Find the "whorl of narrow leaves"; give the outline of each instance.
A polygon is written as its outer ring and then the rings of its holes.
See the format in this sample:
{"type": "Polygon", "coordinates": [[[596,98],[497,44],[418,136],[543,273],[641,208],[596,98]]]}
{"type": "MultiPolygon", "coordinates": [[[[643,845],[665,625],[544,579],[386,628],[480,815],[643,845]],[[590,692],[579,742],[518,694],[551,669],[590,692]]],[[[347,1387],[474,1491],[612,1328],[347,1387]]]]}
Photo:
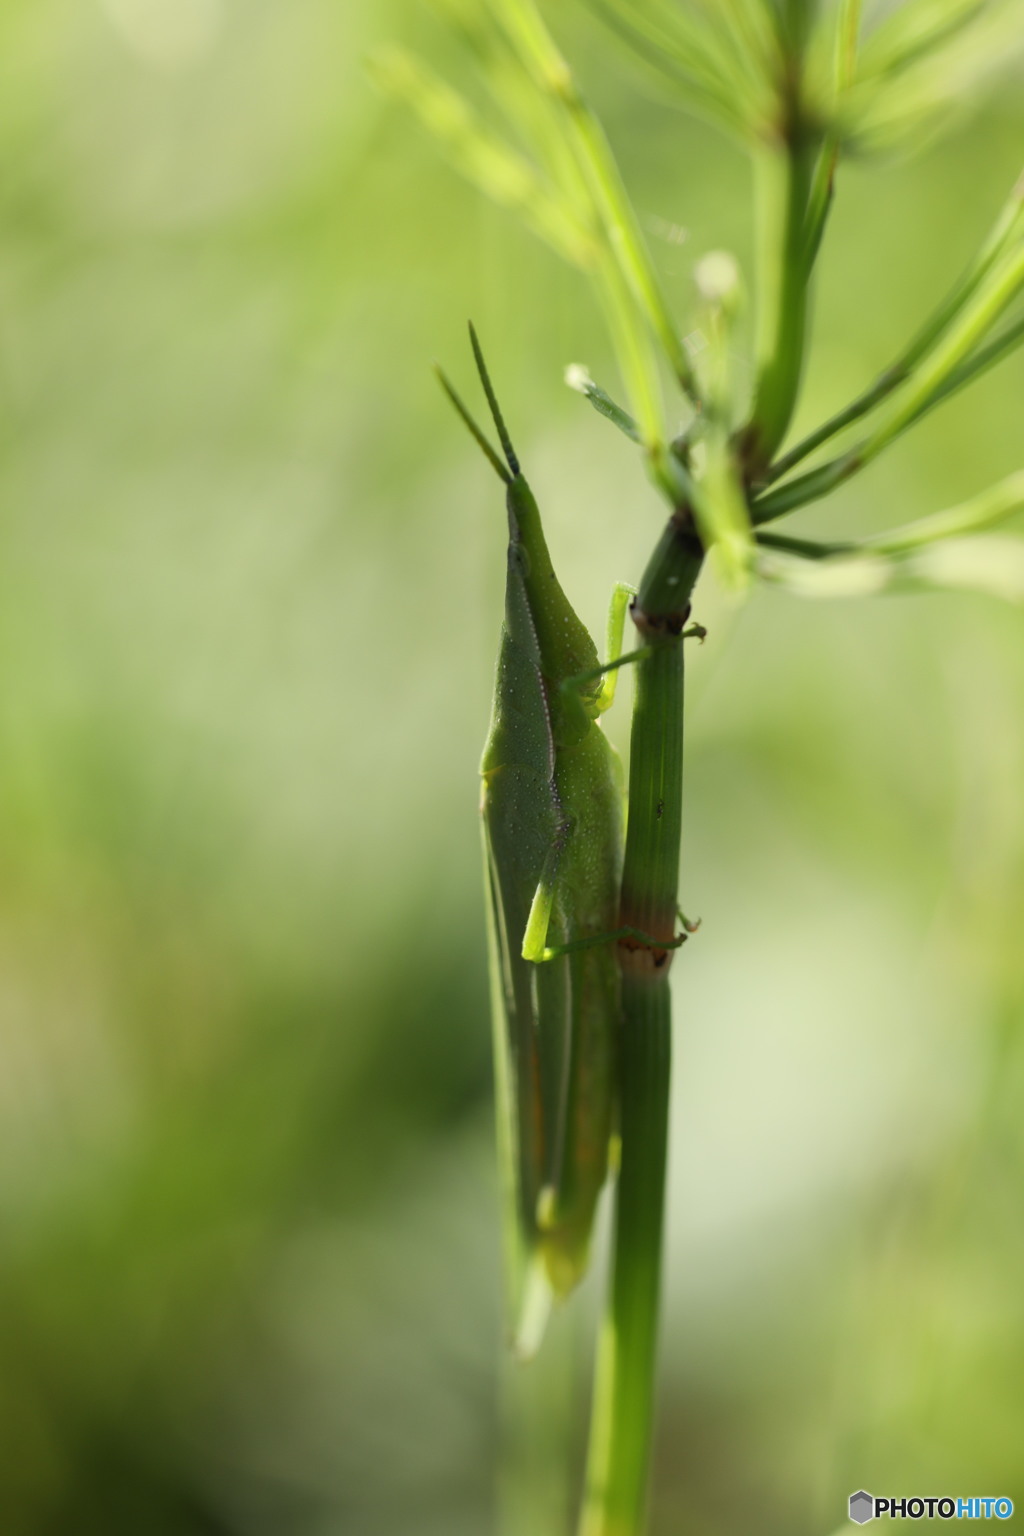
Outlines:
{"type": "Polygon", "coordinates": [[[587,6],[624,40],[649,72],[680,105],[747,141],[774,132],[778,125],[776,83],[794,51],[800,51],[806,65],[804,92],[806,106],[824,134],[833,131],[846,147],[860,153],[886,152],[943,128],[963,96],[1024,51],[1021,0],[903,0],[861,31],[861,0],[838,0],[835,4],[779,3],[751,0],[586,0],[587,6]],[[853,67],[835,71],[836,57],[850,58],[853,67]]]}
{"type": "Polygon", "coordinates": [[[845,597],[874,595],[879,592],[955,588],[978,591],[1014,602],[1024,602],[1024,539],[979,537],[1024,510],[1024,472],[1019,472],[967,502],[878,535],[847,543],[821,543],[764,532],[757,533],[759,574],[766,581],[807,597],[845,597]]]}
{"type": "Polygon", "coordinates": [[[405,54],[386,53],[372,62],[378,82],[411,105],[459,169],[496,201],[520,210],[526,223],[562,256],[591,276],[614,343],[635,419],[656,478],[662,477],[667,441],[657,353],[665,355],[683,392],[696,394],[691,363],[665,299],[658,274],[602,128],[576,86],[573,75],[532,0],[484,0],[472,13],[459,11],[458,28],[468,39],[491,94],[499,126],[484,125],[466,99],[405,54]]]}
{"type": "Polygon", "coordinates": [[[722,579],[737,590],[769,569],[755,554],[750,530],[826,494],[864,469],[924,415],[1007,356],[1024,338],[1024,317],[1012,312],[1024,286],[1024,181],[1017,186],[968,270],[875,383],[791,449],[783,443],[799,397],[808,342],[810,279],[828,220],[841,155],[893,146],[933,126],[981,75],[1005,64],[1024,44],[1024,0],[907,0],[866,21],[860,0],[586,0],[589,6],[682,103],[749,145],[757,173],[759,240],[755,280],[757,348],[752,399],[744,404],[738,389],[729,303],[707,292],[707,264],[698,279],[695,312],[682,325],[673,317],[610,146],[535,0],[433,0],[482,75],[494,112],[482,115],[463,95],[409,55],[392,50],[372,63],[378,82],[410,105],[464,175],[523,222],[592,282],[618,357],[628,403],[623,409],[579,367],[568,376],[598,411],[640,445],[653,482],[672,506],[688,505],[722,579]],[[665,424],[677,410],[663,396],[662,361],[681,392],[690,424],[673,443],[665,424]],[[814,462],[834,438],[841,451],[814,462]]]}

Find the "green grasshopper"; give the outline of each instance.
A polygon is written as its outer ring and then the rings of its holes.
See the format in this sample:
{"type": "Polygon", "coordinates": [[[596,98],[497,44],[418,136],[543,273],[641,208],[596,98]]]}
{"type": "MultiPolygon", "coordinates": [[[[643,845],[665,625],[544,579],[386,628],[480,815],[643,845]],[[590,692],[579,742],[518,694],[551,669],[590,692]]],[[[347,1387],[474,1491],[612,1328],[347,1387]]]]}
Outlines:
{"type": "Polygon", "coordinates": [[[597,1202],[608,1173],[615,1117],[616,1043],[620,1017],[620,980],[613,940],[624,937],[655,945],[656,941],[617,926],[623,839],[623,780],[620,761],[596,720],[613,700],[618,667],[644,653],[620,654],[629,587],[616,587],[609,623],[609,662],[600,667],[594,641],[566,598],[551,564],[537,504],[521,469],[500,412],[475,332],[471,329],[476,364],[505,458],[498,454],[441,371],[438,376],[457,410],[506,487],[509,535],[505,607],[491,723],[482,761],[482,802],[500,1163],[506,1201],[506,1257],[514,1349],[526,1357],[538,1346],[552,1299],[566,1296],[585,1273],[597,1202]]]}

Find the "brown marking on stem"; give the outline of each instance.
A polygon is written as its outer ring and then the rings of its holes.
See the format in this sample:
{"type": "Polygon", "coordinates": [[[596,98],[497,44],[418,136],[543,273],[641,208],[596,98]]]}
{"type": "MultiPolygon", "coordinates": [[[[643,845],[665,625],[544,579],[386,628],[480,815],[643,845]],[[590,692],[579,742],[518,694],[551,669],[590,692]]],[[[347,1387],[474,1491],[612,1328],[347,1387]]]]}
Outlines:
{"type": "Polygon", "coordinates": [[[675,953],[675,949],[663,949],[640,943],[635,939],[627,937],[618,940],[620,968],[624,974],[634,977],[645,977],[652,980],[658,979],[667,973],[675,953]]]}
{"type": "Polygon", "coordinates": [[[630,608],[630,613],[637,630],[643,635],[653,639],[662,638],[674,638],[680,635],[690,616],[692,606],[688,603],[684,609],[666,613],[651,615],[641,611],[635,599],[630,608]]]}

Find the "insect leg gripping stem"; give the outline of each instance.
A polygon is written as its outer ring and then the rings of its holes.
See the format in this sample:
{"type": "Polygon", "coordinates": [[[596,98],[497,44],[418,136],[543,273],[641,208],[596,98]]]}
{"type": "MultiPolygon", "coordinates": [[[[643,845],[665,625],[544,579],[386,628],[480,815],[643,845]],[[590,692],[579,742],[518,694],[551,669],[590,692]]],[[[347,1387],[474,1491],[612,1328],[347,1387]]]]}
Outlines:
{"type": "Polygon", "coordinates": [[[658,938],[629,926],[624,926],[604,934],[585,937],[561,946],[544,948],[539,958],[539,964],[564,955],[607,943],[622,941],[629,941],[638,947],[654,950],[672,950],[680,948],[695,930],[693,925],[685,925],[686,931],[672,939],[658,938]]]}
{"type": "Polygon", "coordinates": [[[523,938],[522,958],[535,964],[542,964],[565,955],[608,943],[626,941],[636,947],[658,951],[674,950],[682,946],[699,925],[690,923],[680,911],[683,933],[671,939],[659,938],[628,924],[598,935],[590,935],[558,946],[548,946],[546,942],[557,883],[558,869],[575,824],[567,819],[560,827],[547,857],[531,906],[523,938]]]}

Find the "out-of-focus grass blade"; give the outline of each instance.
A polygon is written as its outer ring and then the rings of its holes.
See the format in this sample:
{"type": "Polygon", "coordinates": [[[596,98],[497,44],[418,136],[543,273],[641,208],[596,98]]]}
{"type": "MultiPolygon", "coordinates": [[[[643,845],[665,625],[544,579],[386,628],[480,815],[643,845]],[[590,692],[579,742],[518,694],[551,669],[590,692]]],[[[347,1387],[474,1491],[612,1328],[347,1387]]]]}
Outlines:
{"type": "Polygon", "coordinates": [[[1019,243],[989,273],[932,350],[889,402],[881,408],[873,431],[846,453],[757,497],[752,507],[755,524],[768,521],[827,493],[872,462],[881,452],[962,382],[964,372],[970,368],[972,354],[1024,287],[1024,243],[1019,243]]]}
{"type": "MultiPolygon", "coordinates": [[[[461,39],[472,56],[492,98],[502,114],[515,140],[523,143],[541,164],[552,172],[552,151],[557,146],[552,134],[552,119],[546,103],[537,91],[505,34],[486,5],[476,0],[429,0],[431,7],[439,13],[450,31],[461,39]]],[[[560,178],[553,175],[553,182],[564,196],[567,189],[561,185],[560,178]]]]}
{"type": "Polygon", "coordinates": [[[810,274],[818,256],[834,193],[834,181],[842,143],[840,125],[844,101],[855,75],[862,16],[862,0],[841,0],[836,12],[828,109],[830,125],[819,153],[812,180],[805,223],[806,228],[803,260],[806,273],[810,274]]]}
{"type": "MultiPolygon", "coordinates": [[[[1024,177],[1022,173],[978,253],[942,303],[922,325],[902,353],[866,391],[773,463],[765,481],[770,484],[781,478],[824,443],[871,412],[896,391],[947,332],[998,263],[1024,239],[1024,177]]],[[[1012,329],[993,343],[991,357],[974,354],[951,374],[941,393],[948,393],[1007,354],[1017,340],[1012,329]]]]}
{"type": "Polygon", "coordinates": [[[888,15],[869,35],[861,52],[860,75],[890,75],[906,67],[950,40],[979,16],[989,5],[989,0],[908,0],[888,15]]]}
{"type": "Polygon", "coordinates": [[[775,6],[765,0],[698,0],[706,19],[706,25],[723,31],[732,40],[737,59],[745,63],[750,74],[765,79],[765,65],[777,57],[780,42],[779,29],[780,13],[775,6]]]}
{"type": "Polygon", "coordinates": [[[372,70],[383,87],[407,102],[442,144],[455,166],[493,199],[518,212],[526,223],[568,261],[592,275],[615,347],[640,437],[655,468],[664,461],[666,443],[659,362],[653,339],[656,335],[681,380],[693,380],[681,338],[670,316],[613,157],[601,129],[578,94],[571,75],[532,0],[488,0],[467,12],[458,0],[438,1],[475,52],[494,100],[529,153],[522,152],[489,127],[467,101],[416,60],[400,50],[373,59],[372,70]]]}
{"type": "Polygon", "coordinates": [[[1017,246],[996,262],[930,353],[925,357],[887,409],[883,409],[879,422],[862,447],[862,462],[874,457],[916,419],[990,331],[1024,287],[1024,244],[1018,240],[1017,246]]]}
{"type": "Polygon", "coordinates": [[[633,295],[611,253],[603,251],[596,275],[597,292],[634,413],[641,443],[655,472],[655,480],[672,500],[672,493],[659,469],[665,459],[667,435],[665,427],[657,357],[650,332],[638,313],[633,295]]]}
{"type": "Polygon", "coordinates": [[[550,95],[561,112],[567,136],[573,146],[604,229],[612,256],[641,311],[646,317],[685,392],[696,398],[696,385],[679,329],[671,316],[636,217],[603,130],[578,91],[568,65],[548,31],[533,0],[488,0],[540,89],[550,95]]]}
{"type": "Polygon", "coordinates": [[[979,532],[994,526],[1024,509],[1024,471],[1020,471],[975,497],[957,506],[914,521],[896,529],[859,541],[861,548],[885,554],[907,552],[936,542],[979,532]]]}
{"type": "Polygon", "coordinates": [[[427,129],[436,137],[457,169],[496,202],[515,211],[530,228],[572,264],[590,271],[597,261],[597,243],[583,222],[576,218],[528,160],[493,132],[463,97],[403,50],[390,50],[373,56],[368,63],[373,77],[382,88],[411,107],[427,129]]]}
{"type": "Polygon", "coordinates": [[[953,540],[920,550],[907,558],[908,576],[914,586],[950,588],[978,592],[1015,603],[1024,603],[1024,539],[1007,536],[986,536],[953,540]]]}
{"type": "Polygon", "coordinates": [[[565,382],[572,389],[587,398],[597,411],[634,442],[639,444],[642,440],[636,421],[604,391],[590,376],[586,368],[580,364],[572,364],[566,369],[565,382]]]}
{"type": "Polygon", "coordinates": [[[978,8],[950,37],[891,73],[862,73],[849,97],[843,130],[852,147],[862,153],[887,153],[931,138],[955,121],[958,110],[963,110],[972,92],[987,78],[1008,66],[1024,47],[1024,10],[1020,0],[992,4],[978,8]]]}
{"type": "Polygon", "coordinates": [[[834,49],[836,87],[842,92],[851,85],[856,75],[860,44],[863,6],[862,0],[840,0],[836,13],[834,49]]]}
{"type": "Polygon", "coordinates": [[[775,548],[758,548],[755,567],[760,578],[768,584],[781,587],[797,596],[815,599],[847,598],[874,596],[891,586],[893,563],[880,556],[856,555],[839,555],[818,561],[811,561],[775,548]]]}
{"type": "Polygon", "coordinates": [[[906,554],[938,542],[974,534],[993,528],[1024,509],[1024,471],[1019,471],[967,501],[893,529],[863,538],[835,543],[823,543],[760,529],[756,535],[758,543],[766,547],[797,555],[804,559],[820,561],[846,555],[878,554],[886,556],[906,554]]]}
{"type": "Polygon", "coordinates": [[[744,73],[721,45],[713,29],[699,24],[677,5],[638,5],[629,0],[587,0],[590,9],[604,20],[658,76],[683,105],[746,141],[755,123],[751,100],[744,73]]]}
{"type": "Polygon", "coordinates": [[[989,535],[948,540],[899,555],[865,554],[842,554],[826,559],[810,561],[777,549],[759,549],[756,562],[757,573],[769,584],[780,586],[798,596],[813,599],[860,598],[884,593],[952,589],[975,592],[1024,605],[1024,539],[989,535]]]}
{"type": "Polygon", "coordinates": [[[942,388],[933,399],[933,405],[945,400],[1003,360],[1018,348],[1024,340],[1024,316],[1020,316],[995,337],[970,355],[949,377],[942,388]]]}

